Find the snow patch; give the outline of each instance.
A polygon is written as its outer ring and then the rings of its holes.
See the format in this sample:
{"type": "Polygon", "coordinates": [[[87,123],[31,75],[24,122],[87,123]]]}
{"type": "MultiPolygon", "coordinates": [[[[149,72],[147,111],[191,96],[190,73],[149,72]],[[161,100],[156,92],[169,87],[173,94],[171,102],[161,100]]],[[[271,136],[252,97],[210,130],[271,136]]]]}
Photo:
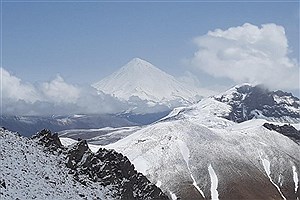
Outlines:
{"type": "Polygon", "coordinates": [[[190,173],[191,179],[192,177],[194,187],[198,190],[201,195],[205,198],[205,196],[203,192],[197,184],[196,180],[194,178],[190,169],[189,163],[190,153],[189,149],[186,143],[181,140],[177,140],[177,143],[184,160],[185,160],[187,167],[190,173]]]}
{"type": "Polygon", "coordinates": [[[186,107],[179,107],[175,108],[166,116],[159,120],[160,121],[164,121],[164,120],[172,118],[179,115],[180,113],[186,109],[186,107]]]}
{"type": "Polygon", "coordinates": [[[177,200],[177,196],[173,193],[170,191],[169,192],[171,196],[171,199],[173,200],[177,200]]]}
{"type": "MultiPolygon", "coordinates": [[[[79,141],[69,138],[63,137],[59,137],[60,140],[63,146],[67,147],[78,142],[79,141]]],[[[96,153],[101,147],[102,146],[98,145],[88,144],[89,147],[92,152],[96,153]]]]}
{"type": "Polygon", "coordinates": [[[293,174],[293,178],[295,185],[295,194],[297,192],[298,188],[299,181],[297,172],[296,171],[296,167],[294,166],[292,166],[293,174]]]}
{"type": "Polygon", "coordinates": [[[282,175],[281,173],[278,177],[278,182],[281,187],[282,187],[283,183],[283,180],[282,175]]]}
{"type": "Polygon", "coordinates": [[[134,159],[134,163],[135,167],[137,170],[138,171],[145,175],[147,174],[146,172],[150,167],[151,166],[148,161],[146,161],[143,157],[139,156],[138,157],[134,159]]]}
{"type": "Polygon", "coordinates": [[[218,196],[219,195],[217,190],[218,184],[218,179],[216,174],[211,164],[210,164],[208,168],[209,173],[211,181],[211,196],[212,200],[217,200],[219,199],[218,196]]]}
{"type": "Polygon", "coordinates": [[[188,148],[186,143],[181,140],[179,140],[177,141],[178,145],[178,146],[183,157],[189,169],[189,162],[190,152],[188,148]]]}
{"type": "Polygon", "coordinates": [[[195,179],[194,178],[192,174],[190,174],[193,181],[193,184],[194,186],[199,192],[202,196],[204,199],[205,197],[204,193],[197,184],[195,179]]]}
{"type": "Polygon", "coordinates": [[[286,200],[285,196],[284,196],[279,187],[272,179],[270,175],[271,174],[270,167],[270,161],[266,159],[262,158],[261,158],[264,169],[270,181],[277,189],[283,199],[286,200]]]}
{"type": "Polygon", "coordinates": [[[162,183],[162,182],[158,180],[156,184],[157,187],[161,187],[162,183]]]}
{"type": "Polygon", "coordinates": [[[66,147],[78,142],[78,141],[75,140],[70,138],[63,137],[59,137],[60,141],[61,141],[62,145],[66,147]]]}

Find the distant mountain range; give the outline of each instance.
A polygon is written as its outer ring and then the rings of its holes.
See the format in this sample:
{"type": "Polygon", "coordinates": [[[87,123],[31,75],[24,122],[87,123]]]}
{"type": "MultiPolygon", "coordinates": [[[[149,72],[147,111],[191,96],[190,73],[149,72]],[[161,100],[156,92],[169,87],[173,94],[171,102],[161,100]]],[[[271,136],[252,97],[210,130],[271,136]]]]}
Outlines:
{"type": "Polygon", "coordinates": [[[0,127],[4,127],[12,131],[18,132],[24,136],[30,136],[38,132],[46,127],[54,132],[69,130],[80,129],[81,131],[93,129],[101,129],[107,127],[115,128],[141,125],[150,124],[167,115],[168,111],[163,112],[143,114],[126,113],[110,114],[92,114],[84,114],[56,116],[8,116],[6,115],[0,116],[0,127]]]}

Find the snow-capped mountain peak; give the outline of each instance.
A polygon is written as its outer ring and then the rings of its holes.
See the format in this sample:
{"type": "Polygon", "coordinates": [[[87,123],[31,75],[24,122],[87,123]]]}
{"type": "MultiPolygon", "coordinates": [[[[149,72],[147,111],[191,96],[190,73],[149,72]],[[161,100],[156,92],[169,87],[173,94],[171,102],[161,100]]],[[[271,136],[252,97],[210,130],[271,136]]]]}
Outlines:
{"type": "Polygon", "coordinates": [[[159,69],[149,62],[144,60],[140,58],[133,58],[132,60],[127,63],[127,64],[122,67],[123,70],[141,71],[154,70],[162,72],[160,73],[165,73],[159,69]]]}
{"type": "Polygon", "coordinates": [[[122,100],[128,101],[134,99],[137,97],[141,100],[145,100],[157,104],[170,105],[172,101],[180,102],[179,105],[192,103],[198,100],[196,96],[202,96],[196,88],[188,87],[175,79],[172,75],[170,75],[156,67],[150,63],[146,61],[139,58],[134,58],[129,62],[111,75],[92,85],[94,87],[98,90],[116,97],[122,100]]]}

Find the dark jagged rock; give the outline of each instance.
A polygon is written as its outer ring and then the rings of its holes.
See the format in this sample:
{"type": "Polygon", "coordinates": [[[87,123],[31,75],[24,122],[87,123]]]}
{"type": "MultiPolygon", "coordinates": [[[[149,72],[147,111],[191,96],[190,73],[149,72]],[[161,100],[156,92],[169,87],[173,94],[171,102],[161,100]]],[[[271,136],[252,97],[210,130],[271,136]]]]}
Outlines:
{"type": "Polygon", "coordinates": [[[293,126],[285,124],[283,126],[275,125],[270,123],[267,123],[263,124],[263,126],[268,129],[271,130],[277,131],[277,132],[282,134],[290,138],[297,143],[300,144],[300,131],[293,127],[293,126]]]}
{"type": "Polygon", "coordinates": [[[82,140],[70,148],[67,153],[67,166],[71,169],[70,173],[74,174],[76,180],[86,185],[88,181],[99,182],[104,186],[113,185],[118,197],[119,195],[123,200],[145,199],[169,199],[159,188],[154,185],[142,174],[137,172],[134,168],[129,159],[121,154],[114,151],[101,148],[95,154],[91,152],[85,140],[82,140]]]}
{"type": "Polygon", "coordinates": [[[296,122],[300,120],[299,111],[294,111],[300,107],[300,102],[298,98],[289,93],[278,90],[279,91],[270,91],[261,85],[255,86],[247,85],[243,85],[235,88],[236,90],[231,93],[228,98],[228,94],[223,95],[215,97],[216,100],[223,102],[231,106],[232,110],[225,118],[235,122],[241,122],[255,118],[271,118],[280,121],[292,120],[292,122],[296,122]]]}
{"type": "Polygon", "coordinates": [[[63,148],[63,146],[60,141],[57,133],[52,134],[50,130],[47,129],[43,129],[43,130],[37,133],[36,135],[32,136],[32,139],[36,141],[40,144],[41,144],[47,148],[51,150],[56,150],[62,148],[63,148]]]}
{"type": "Polygon", "coordinates": [[[92,156],[92,153],[87,144],[86,140],[82,140],[74,145],[68,150],[67,155],[67,164],[66,162],[67,167],[71,169],[75,169],[78,167],[84,166],[85,163],[82,163],[86,161],[86,160],[90,160],[92,156]],[[86,159],[84,161],[84,155],[86,159]]]}
{"type": "Polygon", "coordinates": [[[63,147],[59,139],[57,134],[52,134],[50,130],[44,129],[32,137],[33,140],[44,146],[47,150],[63,152],[66,156],[66,166],[70,169],[69,174],[72,174],[75,180],[86,186],[97,182],[104,186],[112,186],[112,192],[115,196],[125,200],[155,199],[159,200],[169,199],[158,187],[153,184],[142,174],[137,172],[127,157],[113,150],[108,150],[101,147],[95,154],[90,150],[86,141],[87,140],[82,140],[74,144],[68,148],[63,147]]]}
{"type": "Polygon", "coordinates": [[[0,187],[4,188],[5,190],[6,188],[6,184],[4,179],[2,180],[0,180],[0,187]]]}

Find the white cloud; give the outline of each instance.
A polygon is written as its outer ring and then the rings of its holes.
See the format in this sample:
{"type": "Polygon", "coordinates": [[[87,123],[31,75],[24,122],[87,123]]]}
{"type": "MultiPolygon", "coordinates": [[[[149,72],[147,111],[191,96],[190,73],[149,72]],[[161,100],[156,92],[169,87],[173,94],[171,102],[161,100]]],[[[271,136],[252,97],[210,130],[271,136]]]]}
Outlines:
{"type": "Polygon", "coordinates": [[[2,96],[8,98],[16,100],[22,100],[26,102],[30,102],[32,103],[36,101],[41,99],[40,95],[38,93],[35,89],[31,84],[22,82],[20,79],[10,74],[9,72],[2,68],[0,68],[1,72],[1,78],[2,86],[1,88],[2,92],[2,96]]]}
{"type": "Polygon", "coordinates": [[[92,114],[113,113],[120,112],[126,109],[128,105],[109,95],[102,93],[99,94],[95,89],[90,86],[81,86],[81,87],[66,83],[61,76],[57,76],[54,80],[37,85],[33,85],[29,83],[25,83],[19,78],[10,74],[9,72],[2,68],[1,69],[1,75],[2,109],[4,114],[17,115],[30,115],[75,114],[81,113],[92,114]]]}
{"type": "Polygon", "coordinates": [[[190,88],[192,92],[193,91],[197,91],[199,95],[196,96],[198,96],[198,100],[203,99],[201,98],[217,94],[218,93],[215,89],[202,86],[197,76],[192,73],[188,71],[187,71],[180,77],[178,77],[178,80],[183,84],[187,87],[185,88],[190,88]]]}
{"type": "Polygon", "coordinates": [[[49,82],[42,83],[41,90],[41,91],[45,96],[48,100],[55,102],[64,103],[76,103],[80,95],[80,90],[74,86],[70,84],[67,84],[61,76],[57,75],[57,77],[53,80],[49,82]]]}
{"type": "MultiPolygon", "coordinates": [[[[48,82],[45,82],[35,85],[29,83],[25,83],[19,78],[10,74],[9,72],[2,68],[1,67],[2,73],[1,81],[2,83],[1,87],[2,97],[2,110],[4,114],[13,115],[60,115],[83,114],[97,114],[118,113],[131,110],[136,113],[144,113],[167,110],[168,108],[162,105],[148,106],[148,102],[140,99],[136,99],[131,102],[122,101],[108,94],[103,93],[88,85],[84,86],[78,86],[66,83],[62,77],[58,75],[55,79],[48,82]]],[[[169,102],[174,104],[179,102],[169,102]]]]}
{"type": "Polygon", "coordinates": [[[178,79],[179,81],[187,85],[189,85],[195,87],[201,87],[201,84],[199,80],[196,75],[195,75],[188,71],[185,71],[183,75],[184,76],[178,77],[178,79]]]}
{"type": "Polygon", "coordinates": [[[248,82],[255,84],[264,84],[272,89],[295,89],[299,88],[299,66],[297,62],[289,58],[288,55],[289,50],[284,28],[275,24],[265,24],[260,27],[247,23],[237,27],[232,27],[226,30],[217,29],[213,31],[210,31],[205,35],[195,38],[195,42],[199,48],[198,50],[190,60],[190,62],[194,67],[203,71],[215,77],[223,77],[228,78],[237,83],[248,82]]]}

